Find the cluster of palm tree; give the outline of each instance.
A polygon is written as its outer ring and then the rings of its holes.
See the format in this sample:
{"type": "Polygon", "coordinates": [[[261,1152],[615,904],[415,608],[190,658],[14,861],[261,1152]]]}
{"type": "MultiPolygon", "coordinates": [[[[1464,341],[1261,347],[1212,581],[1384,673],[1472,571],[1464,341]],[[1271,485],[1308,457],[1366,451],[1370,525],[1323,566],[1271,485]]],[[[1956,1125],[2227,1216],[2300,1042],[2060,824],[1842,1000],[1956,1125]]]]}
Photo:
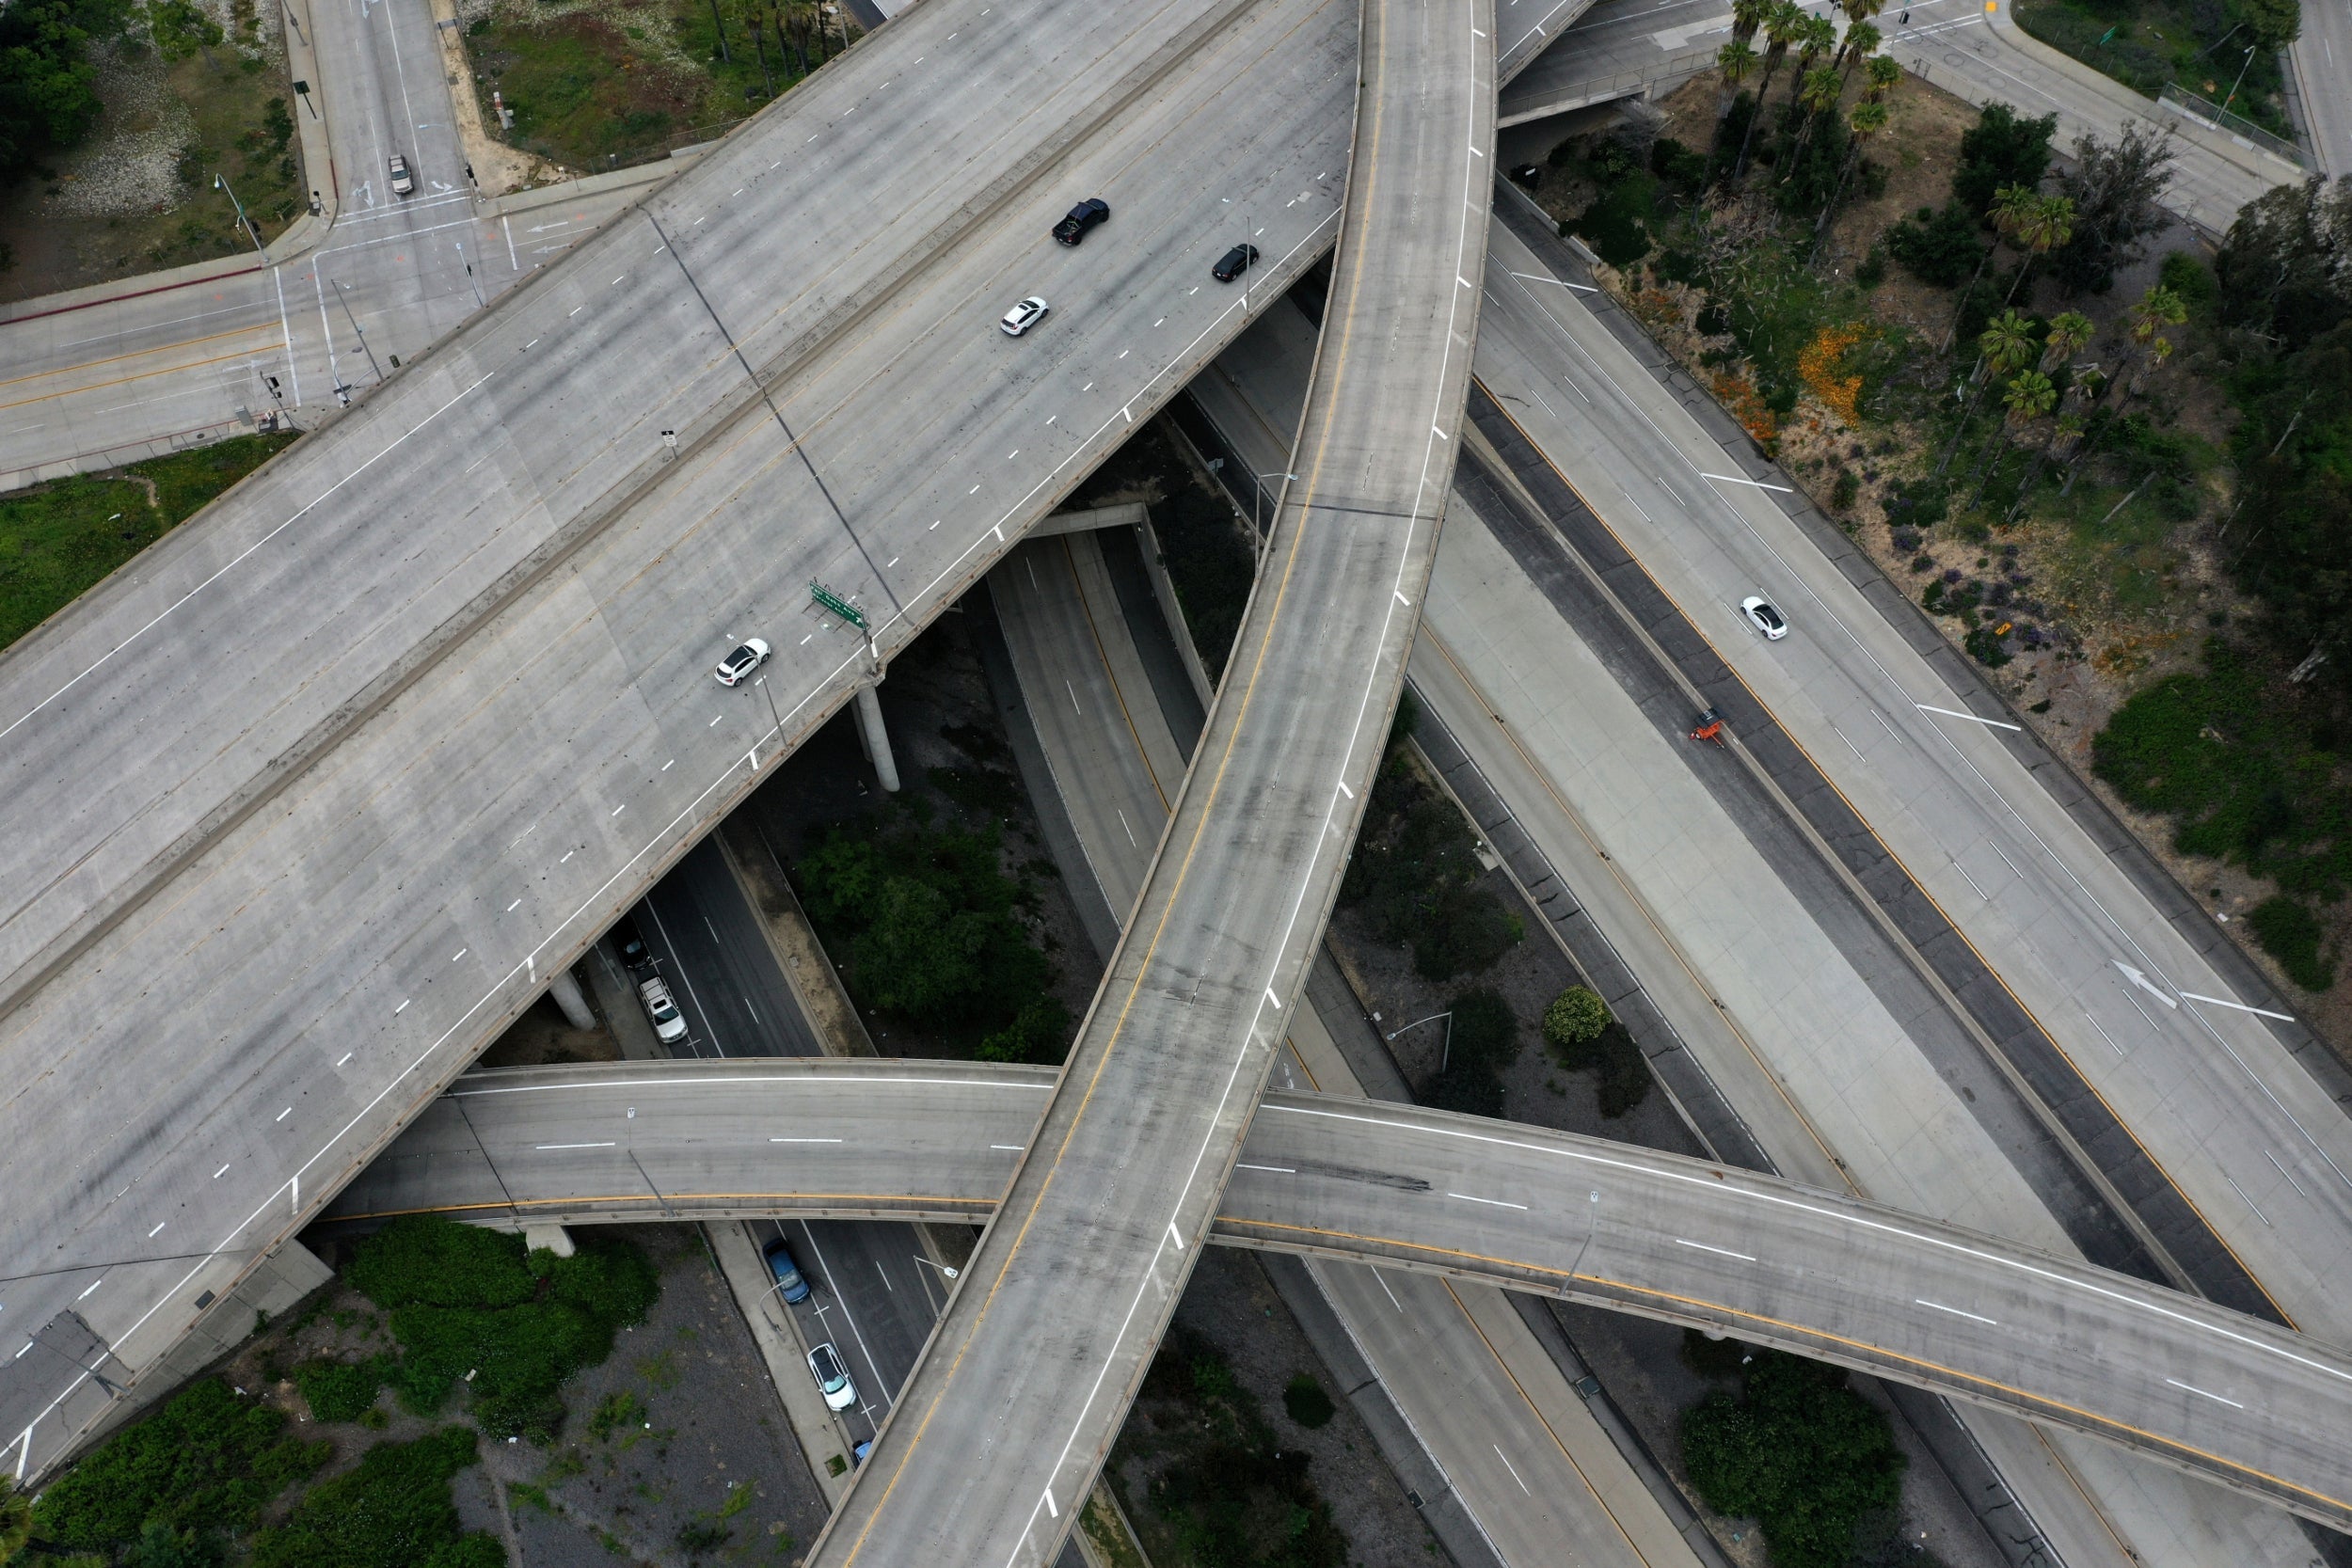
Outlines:
{"type": "Polygon", "coordinates": [[[2122,419],[2149,372],[2164,363],[2174,348],[2163,329],[2186,321],[2185,301],[2171,288],[2156,283],[2128,309],[2124,354],[2113,375],[2070,375],[2062,392],[2054,373],[2091,341],[2096,328],[2088,317],[2072,309],[2053,316],[2037,343],[2033,319],[2010,307],[1986,325],[1977,341],[1979,357],[1969,378],[1970,390],[1955,430],[1933,473],[1940,479],[1963,442],[1970,420],[1988,388],[1999,384],[2003,416],[1979,450],[1964,510],[1976,507],[2008,447],[2031,445],[2034,455],[2007,515],[2011,521],[2023,511],[2052,461],[2064,461],[2067,474],[2060,495],[2070,495],[2089,451],[2094,415],[2107,426],[2122,419]],[[2049,433],[2038,442],[2029,437],[2048,420],[2049,433]]]}
{"type": "Polygon", "coordinates": [[[1741,85],[1759,76],[1756,96],[1729,177],[1735,185],[1746,175],[1758,124],[1764,121],[1774,78],[1794,52],[1793,85],[1783,106],[1783,114],[1802,114],[1796,135],[1783,159],[1782,182],[1792,178],[1818,130],[1844,100],[1858,70],[1864,74],[1863,93],[1847,118],[1848,150],[1831,194],[1814,227],[1816,250],[1867,143],[1885,129],[1889,119],[1885,99],[1903,76],[1899,64],[1877,52],[1884,40],[1871,20],[1883,9],[1885,0],[1839,0],[1848,22],[1842,36],[1829,17],[1809,14],[1794,0],[1734,0],[1733,38],[1718,51],[1716,61],[1724,89],[1717,119],[1727,113],[1741,85]],[[1760,33],[1765,45],[1760,54],[1755,43],[1760,33]]]}
{"type": "Polygon", "coordinates": [[[1966,288],[1960,293],[1942,350],[1948,353],[1979,280],[2004,243],[2024,254],[2024,260],[2004,298],[2004,308],[2010,305],[2042,256],[2066,245],[2073,238],[2076,215],[2074,200],[2062,195],[2043,194],[2027,185],[1999,186],[1987,215],[1999,239],[1985,250],[1966,288]]]}

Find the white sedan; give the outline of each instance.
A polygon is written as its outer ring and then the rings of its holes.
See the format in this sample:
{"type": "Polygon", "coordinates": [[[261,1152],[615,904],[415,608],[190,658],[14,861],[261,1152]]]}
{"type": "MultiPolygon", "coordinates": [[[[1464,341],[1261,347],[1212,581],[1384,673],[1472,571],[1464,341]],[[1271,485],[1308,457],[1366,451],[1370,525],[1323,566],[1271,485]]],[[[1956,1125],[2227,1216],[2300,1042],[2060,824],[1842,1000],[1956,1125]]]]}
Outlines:
{"type": "Polygon", "coordinates": [[[1789,628],[1785,619],[1772,605],[1762,597],[1751,595],[1741,601],[1740,609],[1746,618],[1767,640],[1777,641],[1787,637],[1789,628]]]}
{"type": "Polygon", "coordinates": [[[1048,302],[1042,296],[1030,296],[1020,301],[1006,313],[1000,322],[1001,329],[1007,336],[1020,337],[1044,318],[1050,309],[1048,302]]]}

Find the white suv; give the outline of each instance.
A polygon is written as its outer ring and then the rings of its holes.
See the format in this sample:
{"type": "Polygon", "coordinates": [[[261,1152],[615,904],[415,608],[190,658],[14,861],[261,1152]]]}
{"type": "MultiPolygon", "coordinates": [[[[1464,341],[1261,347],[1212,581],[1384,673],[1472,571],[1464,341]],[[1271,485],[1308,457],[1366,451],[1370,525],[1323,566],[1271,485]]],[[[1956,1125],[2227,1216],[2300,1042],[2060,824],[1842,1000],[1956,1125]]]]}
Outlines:
{"type": "Polygon", "coordinates": [[[685,1039],[689,1032],[689,1027],[665,983],[659,976],[643,980],[638,989],[641,1002],[654,1026],[658,1038],[666,1045],[685,1039]]]}
{"type": "Polygon", "coordinates": [[[831,1342],[819,1344],[807,1353],[807,1364],[829,1409],[837,1412],[850,1408],[858,1402],[858,1394],[850,1372],[831,1342]]]}

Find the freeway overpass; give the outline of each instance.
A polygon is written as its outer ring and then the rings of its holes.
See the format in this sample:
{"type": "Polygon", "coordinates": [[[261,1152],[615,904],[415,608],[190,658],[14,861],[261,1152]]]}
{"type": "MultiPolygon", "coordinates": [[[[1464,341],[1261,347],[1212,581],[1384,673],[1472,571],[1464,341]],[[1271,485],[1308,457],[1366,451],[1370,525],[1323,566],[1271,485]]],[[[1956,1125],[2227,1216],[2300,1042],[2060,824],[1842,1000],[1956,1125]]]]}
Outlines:
{"type": "MultiPolygon", "coordinates": [[[[2069,1258],[1751,1171],[1560,1132],[1405,1105],[1269,1089],[1214,1213],[1216,1240],[1448,1275],[1721,1331],[2098,1436],[2342,1529],[2352,1521],[2344,1458],[2352,1449],[2352,1355],[2286,1329],[2069,1258]]],[[[358,1223],[427,1210],[499,1227],[760,1216],[984,1221],[1036,1140],[1057,1075],[1051,1069],[943,1061],[761,1059],[503,1069],[468,1074],[335,1201],[327,1218],[358,1223]]]]}
{"type": "MultiPolygon", "coordinates": [[[[813,578],[864,607],[886,658],[1224,341],[1331,242],[1346,160],[1355,11],[1327,0],[1178,0],[1110,13],[1076,4],[1013,21],[961,0],[936,0],[877,35],[560,266],[528,283],[0,659],[12,903],[0,915],[0,1053],[13,1089],[0,1120],[0,1168],[18,1201],[0,1227],[9,1320],[29,1333],[77,1319],[109,1350],[108,1380],[130,1382],[414,1112],[772,763],[869,678],[863,639],[808,604],[813,578]],[[707,673],[718,651],[756,631],[780,648],[759,689],[720,690],[707,673]],[[1098,190],[1117,202],[1114,223],[1075,252],[1043,239],[1069,200],[1098,190]],[[1048,325],[1018,342],[993,330],[1006,302],[1035,291],[1056,301],[1048,325]],[[1246,231],[1264,255],[1245,290],[1214,285],[1207,264],[1246,231]],[[137,1053],[168,1049],[169,1070],[122,1070],[137,1053]]],[[[18,1359],[0,1373],[0,1428],[20,1469],[44,1468],[109,1402],[79,1369],[56,1356],[18,1359]]]]}

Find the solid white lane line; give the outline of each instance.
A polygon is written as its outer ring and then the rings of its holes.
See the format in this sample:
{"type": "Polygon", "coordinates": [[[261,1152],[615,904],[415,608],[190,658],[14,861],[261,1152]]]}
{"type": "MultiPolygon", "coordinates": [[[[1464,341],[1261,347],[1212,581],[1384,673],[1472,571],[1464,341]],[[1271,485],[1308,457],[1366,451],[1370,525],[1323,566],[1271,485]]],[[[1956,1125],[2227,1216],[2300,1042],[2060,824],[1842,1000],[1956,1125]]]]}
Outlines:
{"type": "Polygon", "coordinates": [[[2310,1196],[2292,1173],[2281,1164],[2270,1150],[2265,1149],[2265,1156],[2298,1194],[2307,1199],[2310,1196]]]}
{"type": "Polygon", "coordinates": [[[1501,1207],[1527,1212],[1528,1206],[1524,1204],[1478,1196],[1476,1196],[1449,1191],[1446,1196],[1458,1199],[1489,1206],[1501,1207]]]}
{"type": "Polygon", "coordinates": [[[588,1142],[584,1143],[571,1143],[533,1146],[536,1151],[563,1150],[588,1148],[601,1148],[617,1147],[616,1142],[588,1142]]]}
{"type": "Polygon", "coordinates": [[[1996,1320],[1924,1298],[1914,1298],[1914,1305],[1924,1307],[1967,1319],[1974,1322],[1991,1326],[1997,1326],[1996,1320]]]}
{"type": "Polygon", "coordinates": [[[2267,1227],[2276,1228],[2248,1193],[2232,1178],[2225,1173],[2225,1180],[2260,1221],[2267,1227]]]}
{"type": "Polygon", "coordinates": [[[2163,1381],[2168,1385],[2229,1406],[2234,1409],[2244,1410],[2246,1406],[2240,1402],[2195,1386],[2168,1376],[2163,1381]]]}
{"type": "Polygon", "coordinates": [[[1748,1262],[1755,1262],[1758,1259],[1753,1256],[1677,1237],[1673,1239],[1676,1244],[1688,1248],[1714,1254],[1748,1262]]]}
{"type": "Polygon", "coordinates": [[[1252,1164],[1248,1162],[1236,1162],[1237,1168],[1278,1174],[1295,1174],[1295,1167],[1280,1167],[1252,1164]]]}
{"type": "Polygon", "coordinates": [[[1518,1483],[1523,1493],[1532,1497],[1532,1493],[1502,1449],[1499,1445],[1490,1445],[1502,1462],[1514,1480],[1518,1483]]]}
{"type": "Polygon", "coordinates": [[[1988,727],[2018,732],[2022,731],[2022,726],[2013,722],[1983,718],[1977,715],[1923,703],[1915,703],[1915,706],[1922,711],[1970,721],[1988,727]]]}
{"type": "Polygon", "coordinates": [[[843,1139],[836,1137],[795,1137],[772,1136],[768,1140],[771,1143],[801,1144],[823,1144],[837,1145],[843,1143],[843,1139]]]}

